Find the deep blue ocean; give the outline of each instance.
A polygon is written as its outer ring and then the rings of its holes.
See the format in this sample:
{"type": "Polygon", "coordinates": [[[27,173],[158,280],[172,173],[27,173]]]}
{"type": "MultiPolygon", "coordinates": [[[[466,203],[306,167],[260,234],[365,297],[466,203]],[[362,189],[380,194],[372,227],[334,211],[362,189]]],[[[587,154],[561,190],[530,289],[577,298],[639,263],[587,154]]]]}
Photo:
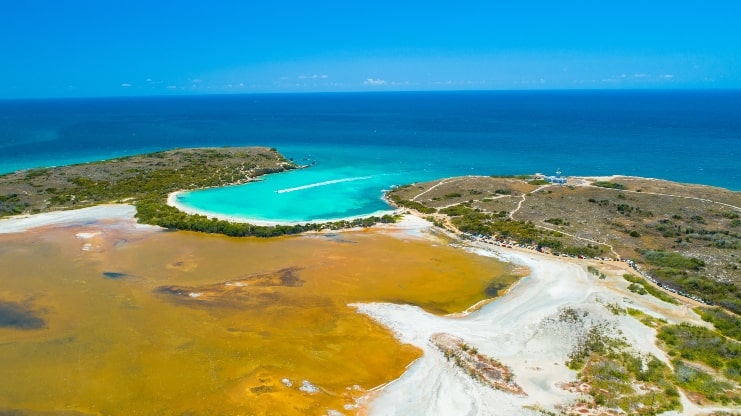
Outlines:
{"type": "Polygon", "coordinates": [[[309,169],[271,176],[261,183],[192,193],[182,196],[182,203],[210,212],[269,220],[300,221],[310,219],[330,219],[367,214],[389,209],[380,198],[381,191],[395,185],[456,175],[496,175],[562,171],[566,175],[632,175],[711,185],[741,190],[741,91],[554,91],[546,92],[431,92],[249,95],[27,100],[0,101],[0,173],[27,168],[91,161],[178,147],[259,145],[273,147],[299,163],[317,163],[309,169]]]}

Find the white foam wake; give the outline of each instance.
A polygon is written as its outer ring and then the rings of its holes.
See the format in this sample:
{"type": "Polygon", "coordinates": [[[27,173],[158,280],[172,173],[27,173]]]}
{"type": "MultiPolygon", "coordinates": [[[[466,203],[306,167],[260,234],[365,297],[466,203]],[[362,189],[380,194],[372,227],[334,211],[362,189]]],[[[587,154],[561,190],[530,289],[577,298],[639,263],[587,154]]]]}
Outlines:
{"type": "Polygon", "coordinates": [[[285,193],[297,191],[317,187],[330,185],[338,183],[354,181],[370,179],[373,176],[365,176],[361,177],[355,177],[331,180],[310,184],[296,187],[283,189],[274,191],[277,193],[285,193]]]}

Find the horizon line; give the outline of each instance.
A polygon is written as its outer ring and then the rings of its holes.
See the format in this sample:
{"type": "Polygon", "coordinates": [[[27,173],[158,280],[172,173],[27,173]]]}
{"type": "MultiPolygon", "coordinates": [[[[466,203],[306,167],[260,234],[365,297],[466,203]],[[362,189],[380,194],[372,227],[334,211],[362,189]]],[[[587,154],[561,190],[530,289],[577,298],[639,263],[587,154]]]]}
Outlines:
{"type": "Polygon", "coordinates": [[[398,90],[366,90],[328,91],[273,91],[251,92],[208,92],[178,93],[115,95],[89,95],[10,97],[0,97],[0,102],[5,101],[67,100],[104,99],[149,98],[205,97],[232,96],[305,95],[379,95],[388,94],[465,93],[541,93],[564,92],[612,92],[616,93],[631,92],[699,92],[703,91],[722,92],[741,92],[741,87],[705,87],[655,88],[549,88],[515,89],[460,89],[398,90]]]}

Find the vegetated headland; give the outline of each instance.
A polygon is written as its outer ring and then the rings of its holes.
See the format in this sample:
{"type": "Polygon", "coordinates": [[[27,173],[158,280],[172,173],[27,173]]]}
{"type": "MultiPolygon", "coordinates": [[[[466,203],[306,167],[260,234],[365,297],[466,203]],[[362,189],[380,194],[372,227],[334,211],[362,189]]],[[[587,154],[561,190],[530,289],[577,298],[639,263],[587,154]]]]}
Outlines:
{"type": "Polygon", "coordinates": [[[556,185],[529,175],[515,177],[457,177],[398,187],[387,195],[389,201],[395,205],[413,210],[440,227],[503,244],[517,245],[559,256],[628,261],[642,274],[664,288],[709,305],[717,305],[741,314],[741,193],[713,187],[681,184],[666,181],[631,177],[597,178],[570,178],[568,184],[556,185]]]}
{"type": "Polygon", "coordinates": [[[183,212],[167,204],[167,195],[172,192],[240,184],[255,180],[261,175],[301,168],[287,159],[274,148],[256,147],[211,148],[178,149],[75,165],[22,170],[0,176],[0,217],[74,209],[109,203],[127,203],[136,205],[138,222],[174,229],[224,234],[231,236],[252,236],[269,237],[322,229],[340,229],[395,221],[391,216],[363,218],[349,221],[339,221],[319,224],[313,223],[285,226],[261,226],[243,223],[236,223],[183,212]]]}

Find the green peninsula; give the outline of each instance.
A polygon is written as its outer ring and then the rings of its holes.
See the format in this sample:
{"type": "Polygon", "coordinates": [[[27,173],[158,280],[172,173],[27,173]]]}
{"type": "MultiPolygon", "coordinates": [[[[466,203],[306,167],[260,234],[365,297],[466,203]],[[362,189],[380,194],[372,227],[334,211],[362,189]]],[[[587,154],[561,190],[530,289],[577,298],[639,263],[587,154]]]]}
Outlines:
{"type": "Polygon", "coordinates": [[[107,203],[124,202],[137,203],[141,201],[166,198],[167,193],[179,190],[189,190],[243,183],[252,180],[260,175],[298,168],[274,149],[259,147],[235,147],[231,148],[207,148],[179,149],[66,166],[22,170],[0,176],[0,216],[37,213],[68,209],[74,209],[107,203]]]}
{"type": "Polygon", "coordinates": [[[517,244],[558,256],[631,260],[662,286],[708,304],[715,304],[741,314],[741,193],[720,188],[633,177],[593,178],[570,178],[566,185],[556,185],[527,175],[518,177],[489,177],[473,176],[450,178],[400,187],[389,193],[388,199],[396,205],[414,210],[440,227],[467,234],[517,244]]]}
{"type": "Polygon", "coordinates": [[[0,176],[0,217],[21,214],[30,214],[80,208],[109,203],[128,203],[136,205],[138,222],[174,229],[223,234],[230,236],[250,236],[269,237],[325,229],[338,229],[370,226],[380,222],[387,223],[395,221],[392,216],[372,217],[323,223],[265,226],[231,222],[183,212],[167,204],[167,197],[170,192],[226,186],[245,183],[265,174],[281,172],[301,168],[287,159],[274,148],[256,147],[226,147],[179,149],[68,166],[24,170],[0,176]]]}

